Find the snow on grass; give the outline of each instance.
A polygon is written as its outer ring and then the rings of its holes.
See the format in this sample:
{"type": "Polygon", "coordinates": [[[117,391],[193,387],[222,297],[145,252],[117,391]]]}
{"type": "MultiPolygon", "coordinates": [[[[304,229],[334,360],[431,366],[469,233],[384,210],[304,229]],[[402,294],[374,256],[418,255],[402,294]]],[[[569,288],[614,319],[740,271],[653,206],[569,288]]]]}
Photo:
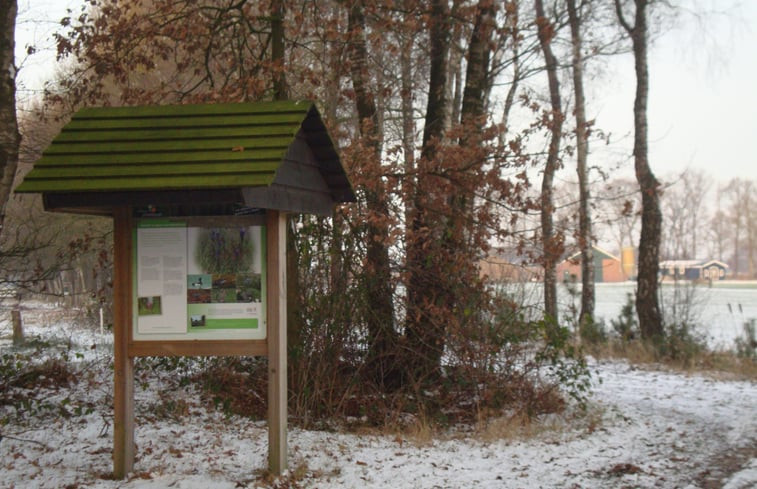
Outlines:
{"type": "MultiPolygon", "coordinates": [[[[581,415],[571,411],[562,416],[546,418],[532,436],[464,434],[451,434],[424,441],[410,433],[388,434],[362,434],[289,429],[289,478],[279,485],[308,488],[619,488],[671,488],[724,487],[734,489],[757,487],[757,383],[750,381],[721,381],[704,376],[635,368],[623,362],[611,361],[591,364],[595,374],[589,414],[581,415]],[[734,469],[725,470],[721,461],[728,456],[734,469]]],[[[84,353],[83,364],[99,366],[99,370],[67,388],[45,390],[45,397],[55,406],[68,397],[70,412],[75,404],[90,407],[92,413],[62,415],[53,411],[27,412],[0,405],[0,419],[11,412],[9,424],[0,427],[0,488],[64,488],[139,489],[172,488],[187,489],[268,487],[266,423],[222,414],[203,402],[192,386],[166,392],[158,375],[144,388],[136,387],[136,464],[127,481],[111,481],[112,416],[111,373],[101,360],[108,338],[84,330],[58,325],[67,348],[84,353]],[[179,408],[175,413],[165,406],[168,401],[179,408]]],[[[51,330],[32,327],[27,331],[42,337],[51,330]]]]}

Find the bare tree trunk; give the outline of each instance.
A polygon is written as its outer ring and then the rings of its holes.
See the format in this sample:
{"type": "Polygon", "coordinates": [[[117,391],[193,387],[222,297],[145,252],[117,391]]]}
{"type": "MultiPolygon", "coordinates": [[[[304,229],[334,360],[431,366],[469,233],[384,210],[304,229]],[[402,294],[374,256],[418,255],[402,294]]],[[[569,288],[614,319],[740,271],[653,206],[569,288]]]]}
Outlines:
{"type": "Polygon", "coordinates": [[[755,278],[755,236],[757,232],[755,229],[754,215],[752,209],[756,203],[754,198],[755,190],[753,181],[744,181],[744,219],[746,239],[747,271],[749,280],[755,278]]]}
{"type": "Polygon", "coordinates": [[[588,138],[584,89],[583,82],[583,67],[584,61],[582,53],[581,22],[576,5],[576,0],[567,0],[572,43],[572,70],[574,86],[576,131],[576,166],[579,184],[579,233],[578,240],[581,253],[582,288],[581,297],[580,325],[594,322],[595,290],[595,278],[594,261],[592,245],[592,224],[589,204],[591,196],[589,186],[587,165],[588,153],[588,138]]]}
{"type": "Polygon", "coordinates": [[[447,78],[449,81],[447,88],[447,98],[449,101],[449,114],[447,118],[447,129],[460,122],[460,110],[462,99],[462,87],[463,83],[462,66],[462,49],[458,44],[460,32],[461,29],[459,23],[455,25],[453,36],[454,41],[451,44],[447,78]]]}
{"type": "MultiPolygon", "coordinates": [[[[460,146],[464,148],[481,148],[482,143],[481,136],[486,119],[485,104],[489,74],[489,65],[491,54],[491,35],[494,29],[494,8],[489,0],[480,0],[477,6],[475,19],[467,52],[467,62],[464,88],[462,92],[460,115],[460,122],[464,131],[459,141],[460,146]]],[[[472,255],[466,242],[464,228],[466,221],[472,220],[477,177],[474,173],[470,175],[461,175],[457,178],[463,183],[463,188],[450,197],[449,201],[451,210],[446,236],[455,243],[450,251],[454,255],[466,255],[467,262],[463,267],[463,273],[475,272],[476,266],[476,257],[472,255]]],[[[468,157],[472,160],[465,163],[468,167],[466,173],[475,172],[475,168],[482,166],[481,155],[474,154],[468,157]]],[[[471,284],[467,277],[463,283],[471,284]]]]}
{"type": "Polygon", "coordinates": [[[453,21],[459,14],[459,9],[462,3],[461,0],[453,0],[449,12],[449,19],[452,23],[449,34],[450,36],[447,69],[446,99],[448,103],[445,130],[453,126],[460,123],[460,118],[463,86],[462,61],[464,53],[464,49],[461,43],[461,38],[463,34],[462,23],[458,21],[453,21]]]}
{"type": "Polygon", "coordinates": [[[16,70],[14,59],[15,37],[15,25],[17,10],[17,0],[0,0],[0,171],[2,175],[0,182],[0,234],[2,234],[5,218],[6,206],[12,191],[12,187],[18,163],[20,139],[16,114],[16,107],[15,98],[16,86],[15,82],[16,70]]]}
{"type": "Polygon", "coordinates": [[[553,191],[553,180],[559,164],[559,155],[562,131],[563,116],[559,89],[558,68],[557,60],[551,49],[551,42],[554,36],[554,26],[544,14],[543,0],[535,0],[536,20],[540,45],[545,59],[549,86],[551,109],[550,131],[551,135],[547,158],[542,181],[541,198],[541,221],[544,273],[544,301],[546,317],[558,320],[556,264],[562,252],[562,246],[554,231],[553,216],[554,212],[553,191]]]}
{"type": "Polygon", "coordinates": [[[367,81],[367,51],[365,34],[366,26],[362,2],[356,0],[350,7],[348,17],[348,27],[351,37],[350,44],[351,74],[361,134],[367,141],[367,145],[370,150],[369,158],[370,174],[374,176],[369,187],[364,188],[366,203],[369,213],[366,239],[365,292],[368,309],[366,320],[367,325],[369,350],[367,362],[370,368],[375,369],[377,381],[384,383],[394,370],[392,356],[397,340],[393,318],[391,276],[388,243],[388,208],[386,193],[381,175],[381,136],[379,124],[379,116],[374,98],[367,81]]]}
{"type": "Polygon", "coordinates": [[[438,266],[440,252],[435,233],[439,226],[439,217],[428,206],[428,192],[434,193],[433,183],[429,183],[430,168],[436,158],[438,147],[442,140],[446,123],[449,102],[446,96],[447,80],[447,63],[449,52],[449,9],[447,0],[432,0],[429,21],[429,45],[430,65],[428,94],[419,170],[413,198],[412,218],[409,227],[406,264],[408,273],[407,288],[406,336],[408,349],[407,358],[411,373],[417,380],[424,379],[438,371],[445,342],[445,324],[439,321],[432,310],[437,302],[437,291],[442,285],[439,280],[441,273],[438,266]]]}
{"type": "Polygon", "coordinates": [[[484,0],[479,2],[473,30],[468,50],[465,88],[463,92],[461,112],[461,121],[464,126],[476,129],[470,133],[478,137],[483,127],[485,114],[484,109],[484,100],[487,87],[489,62],[491,54],[491,33],[494,27],[494,13],[492,2],[484,0]]]}
{"type": "Polygon", "coordinates": [[[740,264],[741,262],[740,252],[741,246],[741,229],[740,214],[736,214],[733,219],[733,259],[733,271],[735,278],[739,278],[741,270],[740,264]]]}
{"type": "Polygon", "coordinates": [[[634,0],[635,8],[635,21],[633,27],[626,21],[619,0],[615,0],[616,12],[621,24],[631,37],[633,48],[637,84],[634,105],[634,125],[635,131],[633,152],[636,177],[642,198],[641,233],[639,247],[636,305],[642,339],[656,343],[662,340],[664,333],[658,295],[659,254],[662,225],[659,196],[659,184],[649,165],[648,156],[648,139],[647,110],[649,83],[647,56],[648,43],[647,8],[650,0],[634,0]]]}
{"type": "MultiPolygon", "coordinates": [[[[456,64],[451,64],[450,72],[451,72],[454,88],[452,92],[451,105],[451,114],[449,120],[450,125],[459,123],[461,115],[462,93],[463,80],[462,71],[461,57],[458,53],[457,57],[456,64]]],[[[454,51],[457,51],[457,46],[454,51]]]]}
{"type": "MultiPolygon", "coordinates": [[[[333,213],[331,225],[331,240],[329,246],[329,258],[330,262],[329,275],[329,292],[335,300],[344,296],[344,292],[347,282],[344,276],[343,249],[343,219],[339,213],[333,213]]],[[[340,76],[337,69],[329,69],[326,77],[325,84],[324,119],[327,126],[334,124],[337,119],[337,111],[338,105],[340,76]]],[[[332,43],[323,43],[322,57],[328,66],[333,66],[338,57],[332,43]]],[[[342,7],[332,6],[329,15],[334,16],[338,15],[336,9],[342,7]]]]}
{"type": "Polygon", "coordinates": [[[511,8],[512,9],[508,16],[508,28],[511,34],[513,46],[513,75],[511,83],[506,96],[502,117],[503,131],[500,141],[504,146],[505,140],[504,134],[508,131],[509,118],[519,86],[521,75],[520,44],[519,13],[519,5],[516,1],[511,8]]]}
{"type": "MultiPolygon", "coordinates": [[[[412,191],[415,180],[415,123],[413,115],[413,87],[412,62],[413,36],[411,32],[406,32],[402,42],[402,49],[400,53],[401,87],[402,142],[404,171],[405,175],[402,181],[403,202],[405,207],[405,219],[406,227],[412,220],[412,191]]],[[[406,15],[410,15],[410,0],[404,0],[406,15]]]]}
{"type": "Polygon", "coordinates": [[[479,258],[473,241],[475,216],[474,206],[475,196],[481,180],[479,169],[484,167],[482,136],[486,120],[485,105],[485,95],[487,90],[491,52],[491,35],[494,29],[494,7],[489,0],[480,0],[476,8],[475,19],[467,52],[467,62],[464,89],[461,90],[460,121],[463,131],[458,143],[462,149],[470,152],[462,168],[458,168],[455,176],[456,186],[447,198],[448,209],[442,243],[447,282],[441,302],[453,328],[464,327],[472,317],[470,311],[476,310],[479,258]]]}
{"type": "Polygon", "coordinates": [[[274,89],[274,100],[284,100],[288,98],[285,73],[285,43],[283,21],[285,13],[284,0],[273,0],[271,10],[271,54],[272,60],[275,64],[273,85],[274,89]]]}

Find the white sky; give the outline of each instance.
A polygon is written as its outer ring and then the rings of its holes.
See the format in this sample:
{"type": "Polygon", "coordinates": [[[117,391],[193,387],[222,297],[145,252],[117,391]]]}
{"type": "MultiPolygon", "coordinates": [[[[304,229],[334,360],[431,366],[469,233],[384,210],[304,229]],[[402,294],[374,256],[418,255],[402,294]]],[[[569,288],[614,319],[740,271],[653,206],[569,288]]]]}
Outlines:
{"type": "Polygon", "coordinates": [[[18,0],[18,13],[16,29],[16,64],[19,68],[17,83],[20,99],[25,100],[35,91],[41,90],[46,80],[52,77],[55,71],[55,44],[52,34],[61,27],[60,20],[67,15],[66,9],[70,8],[77,16],[80,10],[84,0],[18,0]],[[26,53],[28,45],[34,45],[38,52],[30,57],[26,53]]]}
{"type": "MultiPolygon", "coordinates": [[[[757,179],[757,156],[752,139],[757,137],[757,0],[746,0],[734,8],[731,0],[685,0],[677,3],[703,6],[708,9],[726,9],[728,14],[708,16],[699,26],[692,15],[682,14],[679,28],[670,30],[656,40],[650,51],[649,68],[650,73],[649,120],[650,165],[658,177],[682,171],[688,168],[703,170],[722,183],[734,177],[757,179]]],[[[612,66],[614,72],[606,75],[610,81],[591,103],[598,126],[611,129],[617,136],[626,135],[624,153],[630,157],[633,139],[632,113],[635,82],[632,54],[620,56],[612,66]]],[[[629,171],[633,164],[628,160],[629,171]]]]}
{"type": "MultiPolygon", "coordinates": [[[[650,163],[657,176],[665,176],[690,168],[703,170],[722,183],[734,177],[757,179],[757,153],[752,140],[757,135],[757,0],[744,0],[733,9],[733,0],[682,0],[682,4],[704,7],[709,10],[726,9],[727,15],[710,15],[698,26],[691,15],[682,14],[680,26],[667,32],[657,40],[650,52],[650,96],[649,101],[650,163]]],[[[55,72],[54,45],[51,36],[69,6],[77,16],[83,0],[19,0],[19,19],[16,35],[16,62],[22,66],[19,74],[20,98],[25,99],[55,72]],[[26,45],[36,43],[40,53],[25,60],[26,45]]],[[[608,154],[595,147],[591,164],[610,169],[622,159],[631,175],[632,112],[635,84],[632,55],[628,54],[613,61],[604,77],[602,88],[590,95],[589,117],[596,117],[598,127],[611,132],[616,143],[608,154]]]]}

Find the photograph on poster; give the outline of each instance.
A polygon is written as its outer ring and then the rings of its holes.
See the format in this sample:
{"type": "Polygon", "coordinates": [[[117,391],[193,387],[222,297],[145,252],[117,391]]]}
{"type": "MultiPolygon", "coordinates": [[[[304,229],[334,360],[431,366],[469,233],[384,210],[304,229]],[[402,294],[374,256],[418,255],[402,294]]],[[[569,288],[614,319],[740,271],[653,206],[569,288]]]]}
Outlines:
{"type": "Polygon", "coordinates": [[[201,327],[205,326],[205,316],[203,315],[196,315],[190,317],[191,325],[193,327],[201,327]]]}
{"type": "Polygon", "coordinates": [[[188,228],[188,276],[187,305],[189,317],[189,332],[199,327],[205,330],[259,328],[262,322],[262,294],[261,289],[262,255],[261,227],[257,226],[246,227],[188,228]],[[205,294],[209,289],[209,297],[205,294]]]}
{"type": "Polygon", "coordinates": [[[261,290],[261,275],[253,273],[241,273],[237,275],[237,302],[260,302],[262,297],[261,290]]]}
{"type": "Polygon", "coordinates": [[[138,316],[155,315],[162,315],[161,302],[161,296],[152,296],[150,297],[138,297],[138,316]]]}
{"type": "Polygon", "coordinates": [[[188,284],[187,288],[190,290],[210,290],[212,286],[212,275],[208,274],[189,274],[187,276],[188,284]]]}

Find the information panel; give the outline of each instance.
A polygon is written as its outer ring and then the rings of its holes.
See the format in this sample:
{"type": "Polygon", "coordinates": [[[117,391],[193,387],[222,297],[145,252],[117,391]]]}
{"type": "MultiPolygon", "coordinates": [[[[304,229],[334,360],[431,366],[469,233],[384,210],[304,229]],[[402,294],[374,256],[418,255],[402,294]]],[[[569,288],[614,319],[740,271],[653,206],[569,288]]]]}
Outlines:
{"type": "Polygon", "coordinates": [[[249,219],[224,219],[221,226],[198,225],[192,220],[150,218],[137,220],[133,261],[135,274],[134,327],[133,340],[265,339],[265,226],[250,224],[249,219]]]}

